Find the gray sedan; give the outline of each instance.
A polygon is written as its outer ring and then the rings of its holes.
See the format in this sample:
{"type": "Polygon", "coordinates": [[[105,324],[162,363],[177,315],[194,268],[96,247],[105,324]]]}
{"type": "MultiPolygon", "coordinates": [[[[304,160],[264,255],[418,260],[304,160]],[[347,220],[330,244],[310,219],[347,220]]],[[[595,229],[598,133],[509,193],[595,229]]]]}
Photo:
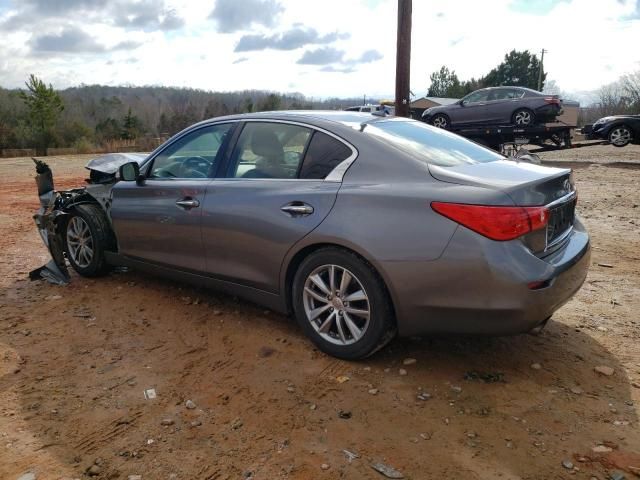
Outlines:
{"type": "Polygon", "coordinates": [[[422,115],[422,120],[438,127],[447,129],[458,126],[477,124],[496,124],[515,125],[523,127],[553,121],[562,111],[561,101],[557,95],[548,95],[528,88],[504,86],[487,88],[475,91],[453,104],[434,107],[425,110],[422,115]]]}
{"type": "Polygon", "coordinates": [[[347,360],[371,355],[395,336],[442,333],[487,334],[514,334],[538,328],[582,286],[589,263],[589,236],[575,215],[576,193],[570,170],[516,162],[453,134],[416,121],[358,113],[310,111],[237,115],[211,119],[197,124],[174,136],[150,155],[114,154],[89,161],[90,179],[86,187],[60,192],[53,190],[52,173],[44,163],[37,164],[41,208],[34,218],[54,260],[31,274],[62,283],[69,281],[66,261],[82,276],[98,276],[118,264],[229,292],[284,313],[292,313],[305,333],[322,351],[347,360]]]}

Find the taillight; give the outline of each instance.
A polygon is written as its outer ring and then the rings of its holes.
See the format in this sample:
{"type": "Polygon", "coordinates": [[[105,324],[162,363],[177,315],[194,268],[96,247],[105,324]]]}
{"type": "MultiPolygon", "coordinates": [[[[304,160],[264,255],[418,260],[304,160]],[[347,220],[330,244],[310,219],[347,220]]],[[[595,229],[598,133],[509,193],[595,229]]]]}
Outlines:
{"type": "Polygon", "coordinates": [[[549,210],[543,206],[528,207],[514,206],[491,206],[436,202],[432,202],[431,207],[438,213],[484,236],[494,240],[503,241],[512,240],[526,234],[546,227],[549,219],[549,210]]]}
{"type": "Polygon", "coordinates": [[[546,103],[555,104],[560,104],[560,99],[556,97],[550,96],[552,97],[545,97],[544,100],[546,103]]]}

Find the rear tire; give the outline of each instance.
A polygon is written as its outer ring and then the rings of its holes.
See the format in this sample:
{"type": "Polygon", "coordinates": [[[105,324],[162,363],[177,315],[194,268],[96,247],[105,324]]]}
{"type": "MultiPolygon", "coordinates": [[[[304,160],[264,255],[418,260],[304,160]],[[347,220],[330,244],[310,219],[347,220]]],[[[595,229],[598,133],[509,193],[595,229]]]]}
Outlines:
{"type": "Polygon", "coordinates": [[[71,265],[78,274],[87,277],[94,277],[106,274],[109,269],[104,253],[112,244],[112,231],[103,211],[97,204],[81,204],[74,207],[71,211],[65,227],[65,254],[71,265]]]}
{"type": "Polygon", "coordinates": [[[631,129],[625,125],[619,125],[612,128],[609,133],[608,138],[609,143],[616,147],[623,147],[629,144],[632,140],[633,135],[631,129]]]}
{"type": "Polygon", "coordinates": [[[448,116],[444,114],[436,114],[431,120],[430,124],[436,127],[444,129],[448,129],[450,126],[450,120],[448,116]]]}
{"type": "Polygon", "coordinates": [[[392,340],[396,332],[392,303],[384,283],[371,265],[353,253],[342,249],[330,247],[314,252],[302,261],[293,279],[292,302],[295,317],[304,332],[320,350],[335,357],[347,360],[362,359],[374,353],[392,340]]]}
{"type": "Polygon", "coordinates": [[[536,120],[534,112],[528,109],[524,108],[520,108],[513,112],[511,119],[512,124],[519,126],[531,126],[535,124],[536,120]]]}

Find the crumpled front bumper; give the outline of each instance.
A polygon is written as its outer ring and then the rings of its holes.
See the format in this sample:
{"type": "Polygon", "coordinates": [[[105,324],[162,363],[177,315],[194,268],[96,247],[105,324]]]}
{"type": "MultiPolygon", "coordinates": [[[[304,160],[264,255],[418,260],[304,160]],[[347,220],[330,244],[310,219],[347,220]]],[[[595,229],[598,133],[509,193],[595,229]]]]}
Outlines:
{"type": "Polygon", "coordinates": [[[41,205],[37,213],[33,216],[41,238],[49,250],[52,258],[48,263],[30,272],[28,277],[32,280],[43,279],[56,284],[67,284],[70,279],[64,255],[64,239],[61,228],[63,218],[68,215],[61,207],[63,199],[59,193],[54,190],[52,172],[46,163],[34,159],[37,174],[35,178],[41,205]]]}

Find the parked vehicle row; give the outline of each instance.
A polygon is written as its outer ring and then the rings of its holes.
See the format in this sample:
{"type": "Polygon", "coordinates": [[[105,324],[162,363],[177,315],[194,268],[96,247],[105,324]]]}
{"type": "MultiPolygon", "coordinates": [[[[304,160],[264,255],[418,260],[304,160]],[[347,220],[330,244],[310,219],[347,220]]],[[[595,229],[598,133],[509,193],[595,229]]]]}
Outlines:
{"type": "Polygon", "coordinates": [[[587,139],[597,139],[608,140],[609,143],[617,147],[623,147],[631,143],[640,143],[640,115],[619,115],[615,116],[610,116],[599,119],[594,124],[583,127],[582,132],[586,135],[587,139]]]}
{"type": "Polygon", "coordinates": [[[484,124],[489,125],[502,124],[506,125],[510,124],[523,127],[552,121],[562,113],[562,102],[558,96],[545,94],[528,88],[506,86],[480,89],[467,95],[457,102],[452,104],[433,107],[423,111],[422,120],[437,127],[447,129],[455,126],[484,124]]]}
{"type": "Polygon", "coordinates": [[[90,183],[83,188],[55,192],[49,167],[37,164],[41,208],[34,218],[54,261],[35,273],[64,281],[68,280],[65,258],[79,275],[103,275],[112,265],[124,265],[232,293],[284,313],[292,312],[304,332],[322,351],[344,359],[365,358],[389,342],[398,333],[405,336],[431,333],[514,334],[538,328],[582,286],[589,263],[589,236],[575,215],[576,193],[570,170],[516,162],[452,133],[412,120],[361,113],[312,111],[257,113],[216,118],[196,124],[173,137],[150,155],[112,154],[89,161],[90,183]]]}

